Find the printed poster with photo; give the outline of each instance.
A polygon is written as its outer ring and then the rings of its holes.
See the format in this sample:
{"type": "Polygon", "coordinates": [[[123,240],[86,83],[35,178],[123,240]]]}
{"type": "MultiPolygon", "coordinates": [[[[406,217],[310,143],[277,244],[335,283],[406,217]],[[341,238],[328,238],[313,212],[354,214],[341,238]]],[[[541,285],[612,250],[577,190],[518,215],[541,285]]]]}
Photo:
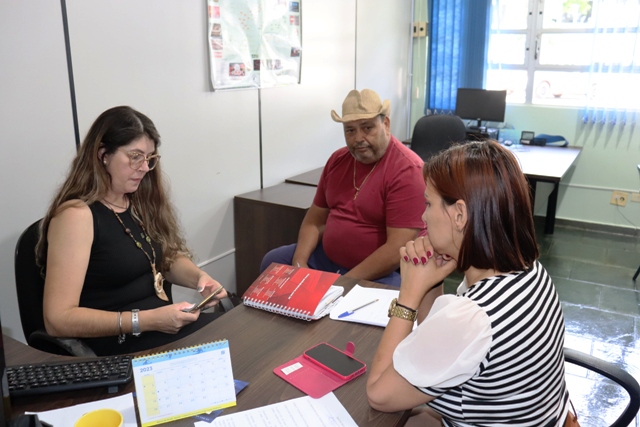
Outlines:
{"type": "Polygon", "coordinates": [[[301,44],[301,1],[277,0],[207,0],[208,10],[208,34],[212,85],[214,90],[270,87],[300,83],[302,49],[301,44]]]}

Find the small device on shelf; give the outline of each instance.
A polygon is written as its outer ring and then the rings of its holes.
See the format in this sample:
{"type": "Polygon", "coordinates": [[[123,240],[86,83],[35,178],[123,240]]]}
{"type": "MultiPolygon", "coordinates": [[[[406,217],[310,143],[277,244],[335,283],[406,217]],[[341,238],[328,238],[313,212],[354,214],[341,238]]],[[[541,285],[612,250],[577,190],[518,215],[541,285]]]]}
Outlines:
{"type": "Polygon", "coordinates": [[[522,131],[520,141],[521,144],[529,145],[534,138],[534,132],[530,131],[522,131]]]}

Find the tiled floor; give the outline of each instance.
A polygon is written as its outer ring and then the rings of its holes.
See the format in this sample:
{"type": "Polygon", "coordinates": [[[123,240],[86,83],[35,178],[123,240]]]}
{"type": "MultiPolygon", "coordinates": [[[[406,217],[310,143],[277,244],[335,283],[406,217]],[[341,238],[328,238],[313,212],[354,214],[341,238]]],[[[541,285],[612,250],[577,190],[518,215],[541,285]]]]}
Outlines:
{"type": "MultiPolygon", "coordinates": [[[[554,235],[544,235],[543,222],[536,218],[537,237],[540,248],[540,260],[552,277],[563,306],[566,329],[565,346],[591,354],[597,357],[614,363],[628,372],[640,381],[640,276],[637,283],[631,280],[640,262],[640,238],[583,229],[556,224],[554,235]]],[[[627,403],[626,392],[594,374],[572,365],[567,365],[568,387],[582,427],[606,427],[615,420],[627,403]]],[[[457,278],[445,280],[445,292],[455,292],[458,282],[457,278]]],[[[633,427],[640,427],[640,417],[636,417],[633,427]]]]}

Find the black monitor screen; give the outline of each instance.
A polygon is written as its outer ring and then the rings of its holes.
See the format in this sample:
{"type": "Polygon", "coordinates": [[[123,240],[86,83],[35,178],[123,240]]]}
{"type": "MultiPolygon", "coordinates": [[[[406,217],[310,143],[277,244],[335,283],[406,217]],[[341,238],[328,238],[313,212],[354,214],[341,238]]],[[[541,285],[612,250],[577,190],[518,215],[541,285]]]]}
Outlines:
{"type": "Polygon", "coordinates": [[[504,121],[506,105],[506,90],[501,91],[465,88],[458,88],[457,92],[456,107],[455,114],[463,119],[467,119],[478,120],[478,126],[480,126],[482,121],[489,121],[502,122],[504,121]]]}

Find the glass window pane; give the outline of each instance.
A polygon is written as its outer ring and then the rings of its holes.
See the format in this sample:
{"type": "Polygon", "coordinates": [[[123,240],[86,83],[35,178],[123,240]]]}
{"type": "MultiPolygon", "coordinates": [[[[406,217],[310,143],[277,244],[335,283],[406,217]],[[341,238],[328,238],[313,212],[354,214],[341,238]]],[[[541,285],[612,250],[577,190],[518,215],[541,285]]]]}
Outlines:
{"type": "Polygon", "coordinates": [[[566,33],[542,34],[539,61],[540,65],[568,65],[587,66],[591,64],[620,65],[626,66],[631,65],[635,56],[637,62],[640,50],[638,46],[640,42],[640,36],[634,32],[625,33],[594,33],[570,34],[566,33]]]}
{"type": "MultiPolygon", "coordinates": [[[[611,65],[631,65],[634,60],[634,53],[638,61],[638,54],[636,50],[640,51],[638,47],[640,40],[637,33],[597,33],[595,39],[593,53],[593,62],[596,63],[611,65]]],[[[640,61],[635,63],[640,65],[640,61]]]]}
{"type": "Polygon", "coordinates": [[[526,99],[527,73],[526,70],[510,70],[488,69],[486,75],[486,89],[493,90],[507,90],[507,103],[524,103],[526,99]]]}
{"type": "Polygon", "coordinates": [[[584,28],[592,28],[594,24],[593,13],[593,0],[545,0],[544,5],[543,24],[543,28],[547,29],[552,28],[563,28],[567,29],[584,28]]]}
{"type": "Polygon", "coordinates": [[[638,17],[640,14],[640,3],[636,0],[600,0],[595,2],[593,15],[597,18],[596,26],[600,28],[608,27],[615,28],[637,28],[638,24],[638,17]]]}
{"type": "Polygon", "coordinates": [[[585,33],[579,34],[559,33],[553,34],[542,34],[541,38],[539,62],[542,65],[573,65],[586,66],[590,64],[592,59],[593,34],[585,33]]]}
{"type": "Polygon", "coordinates": [[[534,74],[532,103],[537,104],[579,106],[586,105],[587,99],[593,99],[597,88],[595,82],[591,81],[589,73],[573,72],[547,71],[536,71],[534,74]]]}
{"type": "Polygon", "coordinates": [[[527,28],[527,24],[529,9],[529,0],[492,0],[491,12],[491,28],[493,31],[498,30],[523,30],[527,28]]]}
{"type": "Polygon", "coordinates": [[[526,39],[526,34],[491,34],[490,36],[488,50],[488,60],[490,64],[502,64],[523,65],[525,61],[525,55],[526,51],[525,47],[526,39]]]}
{"type": "Polygon", "coordinates": [[[640,99],[640,74],[624,73],[609,73],[597,74],[592,75],[592,96],[589,102],[589,106],[608,108],[627,109],[634,110],[638,110],[638,99],[640,99]]]}

